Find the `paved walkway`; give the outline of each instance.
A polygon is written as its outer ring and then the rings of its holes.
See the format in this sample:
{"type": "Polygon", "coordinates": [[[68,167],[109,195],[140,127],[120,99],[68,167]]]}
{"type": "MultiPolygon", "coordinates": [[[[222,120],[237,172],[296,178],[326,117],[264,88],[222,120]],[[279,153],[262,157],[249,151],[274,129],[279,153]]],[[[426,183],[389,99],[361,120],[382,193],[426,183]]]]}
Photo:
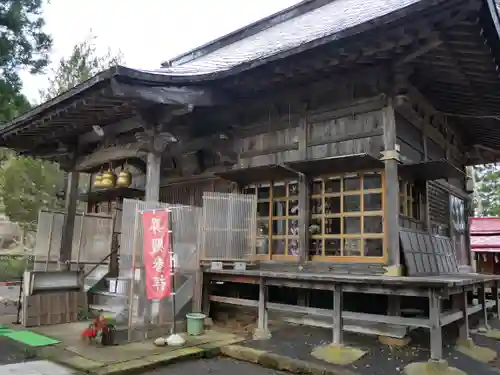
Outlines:
{"type": "Polygon", "coordinates": [[[237,361],[225,358],[214,358],[202,360],[178,363],[144,373],[144,375],[201,375],[206,374],[229,375],[285,375],[285,373],[261,367],[261,366],[249,363],[237,361]]]}
{"type": "Polygon", "coordinates": [[[47,361],[41,360],[43,361],[37,361],[17,363],[5,365],[0,365],[0,374],[5,375],[74,375],[76,372],[60,365],[47,361]]]}

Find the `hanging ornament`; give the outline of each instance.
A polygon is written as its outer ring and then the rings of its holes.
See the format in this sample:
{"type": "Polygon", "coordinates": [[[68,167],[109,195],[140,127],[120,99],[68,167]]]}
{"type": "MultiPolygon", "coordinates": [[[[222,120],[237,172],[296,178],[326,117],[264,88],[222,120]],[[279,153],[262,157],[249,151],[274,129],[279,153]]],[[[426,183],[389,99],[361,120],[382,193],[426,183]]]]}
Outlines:
{"type": "Polygon", "coordinates": [[[103,187],[102,182],[102,176],[101,172],[99,172],[95,175],[94,180],[93,187],[97,189],[99,189],[103,187]]]}
{"type": "Polygon", "coordinates": [[[130,186],[132,181],[131,178],[131,174],[129,170],[124,166],[122,166],[122,168],[118,175],[117,182],[116,182],[118,187],[122,187],[123,188],[128,187],[130,186]]]}
{"type": "Polygon", "coordinates": [[[496,253],[494,259],[496,264],[497,262],[498,264],[499,260],[498,256],[496,253]]]}
{"type": "Polygon", "coordinates": [[[487,263],[485,262],[487,262],[487,257],[485,253],[482,253],[482,258],[483,262],[487,263]]]}
{"type": "Polygon", "coordinates": [[[108,170],[103,173],[101,182],[103,188],[110,189],[114,187],[115,185],[115,176],[111,168],[111,165],[110,165],[108,170]]]}

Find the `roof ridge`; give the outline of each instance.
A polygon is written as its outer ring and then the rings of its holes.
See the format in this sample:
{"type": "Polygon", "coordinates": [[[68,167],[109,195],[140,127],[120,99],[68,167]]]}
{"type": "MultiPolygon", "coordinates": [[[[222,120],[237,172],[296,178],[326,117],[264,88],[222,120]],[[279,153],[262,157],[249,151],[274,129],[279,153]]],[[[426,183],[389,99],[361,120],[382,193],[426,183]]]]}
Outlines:
{"type": "Polygon", "coordinates": [[[336,0],[303,0],[295,4],[240,28],[200,46],[183,53],[162,63],[162,67],[169,67],[182,65],[213,52],[219,49],[256,34],[260,32],[311,11],[336,0]]]}

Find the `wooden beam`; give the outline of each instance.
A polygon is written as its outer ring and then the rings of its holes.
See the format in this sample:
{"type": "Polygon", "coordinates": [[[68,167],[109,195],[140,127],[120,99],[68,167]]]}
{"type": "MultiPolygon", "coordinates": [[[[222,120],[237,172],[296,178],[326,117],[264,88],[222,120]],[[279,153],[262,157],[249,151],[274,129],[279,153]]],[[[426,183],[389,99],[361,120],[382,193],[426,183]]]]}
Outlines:
{"type": "Polygon", "coordinates": [[[409,51],[404,55],[399,57],[395,62],[395,66],[402,65],[406,64],[411,62],[417,58],[427,53],[437,47],[441,45],[443,42],[439,37],[438,33],[434,33],[423,43],[417,43],[416,45],[412,45],[409,51]]]}

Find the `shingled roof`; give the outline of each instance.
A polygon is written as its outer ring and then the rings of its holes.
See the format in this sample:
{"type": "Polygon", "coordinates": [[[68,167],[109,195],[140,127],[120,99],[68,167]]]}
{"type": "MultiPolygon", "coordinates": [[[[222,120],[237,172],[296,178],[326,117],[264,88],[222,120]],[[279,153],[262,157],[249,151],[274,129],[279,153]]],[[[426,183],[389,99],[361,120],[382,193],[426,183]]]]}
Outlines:
{"type": "Polygon", "coordinates": [[[405,16],[409,12],[413,12],[442,1],[416,0],[319,0],[307,0],[268,17],[164,63],[162,68],[147,72],[175,76],[197,76],[216,75],[224,72],[231,74],[277,59],[301,52],[314,47],[368,30],[381,24],[393,21],[405,16]]]}

